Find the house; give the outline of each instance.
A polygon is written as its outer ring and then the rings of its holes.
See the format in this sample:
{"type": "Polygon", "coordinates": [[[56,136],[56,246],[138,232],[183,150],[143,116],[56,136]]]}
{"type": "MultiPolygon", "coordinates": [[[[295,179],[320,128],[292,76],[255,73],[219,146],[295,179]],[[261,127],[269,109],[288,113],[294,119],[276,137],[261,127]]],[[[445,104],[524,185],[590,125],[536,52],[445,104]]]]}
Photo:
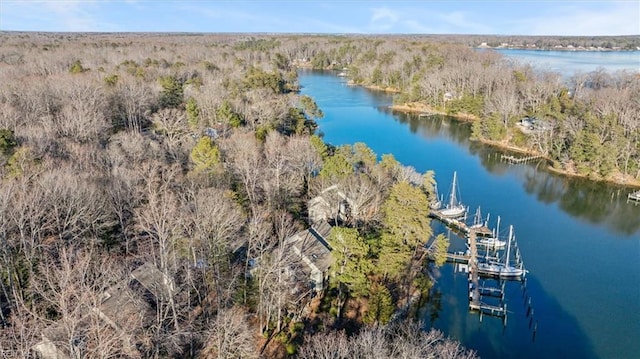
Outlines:
{"type": "Polygon", "coordinates": [[[145,263],[132,272],[130,277],[119,282],[110,287],[102,293],[97,306],[86,310],[73,328],[74,338],[69,338],[69,329],[62,320],[45,329],[41,334],[42,340],[31,348],[40,359],[67,359],[84,357],[83,351],[87,341],[86,332],[97,323],[100,327],[101,337],[110,338],[117,344],[121,351],[121,355],[128,357],[141,357],[136,345],[139,331],[151,325],[156,312],[153,308],[153,301],[166,295],[166,288],[173,289],[173,282],[169,279],[151,263],[145,263]]]}
{"type": "Polygon", "coordinates": [[[326,239],[330,235],[331,227],[327,222],[319,222],[310,228],[299,232],[290,237],[285,240],[286,245],[290,247],[295,257],[299,259],[299,265],[295,268],[299,268],[303,275],[301,277],[308,278],[309,283],[316,292],[320,292],[325,288],[325,284],[328,274],[328,270],[332,263],[331,248],[326,239]]]}
{"type": "Polygon", "coordinates": [[[308,203],[308,211],[309,221],[312,226],[317,223],[332,221],[343,221],[347,220],[351,213],[356,212],[356,214],[358,209],[354,201],[353,201],[340,190],[336,184],[325,189],[317,196],[311,199],[308,203]]]}

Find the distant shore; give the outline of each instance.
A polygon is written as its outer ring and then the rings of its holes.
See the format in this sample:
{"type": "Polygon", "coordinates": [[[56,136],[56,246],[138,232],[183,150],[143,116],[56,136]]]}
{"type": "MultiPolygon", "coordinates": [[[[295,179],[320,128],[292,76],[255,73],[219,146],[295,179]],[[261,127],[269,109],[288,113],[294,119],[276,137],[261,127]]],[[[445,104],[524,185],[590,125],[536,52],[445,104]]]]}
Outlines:
{"type": "MultiPolygon", "coordinates": [[[[564,169],[560,169],[553,166],[554,161],[551,158],[533,150],[516,146],[498,141],[494,141],[483,139],[472,139],[472,141],[476,141],[504,151],[508,151],[528,155],[540,156],[547,161],[547,169],[551,172],[569,177],[580,178],[630,187],[640,188],[640,180],[620,174],[614,175],[608,178],[595,178],[592,176],[580,174],[572,170],[564,169]]],[[[448,114],[440,110],[437,110],[423,103],[406,103],[401,105],[397,104],[389,106],[390,110],[408,113],[414,113],[430,115],[443,115],[455,118],[456,120],[466,122],[472,122],[478,118],[474,115],[461,113],[455,114],[448,114]]]]}
{"type": "Polygon", "coordinates": [[[567,47],[563,46],[557,47],[539,47],[517,46],[484,46],[481,45],[472,47],[476,49],[499,50],[520,50],[543,51],[555,51],[578,52],[629,52],[640,51],[640,48],[633,49],[623,48],[615,48],[589,47],[584,47],[580,46],[576,47],[567,47]]]}

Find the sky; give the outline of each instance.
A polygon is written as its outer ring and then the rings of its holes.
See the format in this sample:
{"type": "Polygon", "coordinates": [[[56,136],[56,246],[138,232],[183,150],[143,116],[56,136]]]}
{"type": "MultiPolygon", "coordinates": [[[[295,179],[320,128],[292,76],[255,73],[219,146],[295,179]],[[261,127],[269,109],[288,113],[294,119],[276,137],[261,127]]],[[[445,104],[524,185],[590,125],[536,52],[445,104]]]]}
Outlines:
{"type": "Polygon", "coordinates": [[[280,1],[160,0],[0,0],[0,30],[9,31],[94,32],[177,32],[310,33],[401,34],[470,34],[587,36],[610,35],[640,35],[640,0],[611,1],[569,0],[508,1],[456,0],[449,1],[425,0],[402,1],[328,0],[323,1],[297,0],[280,1]]]}

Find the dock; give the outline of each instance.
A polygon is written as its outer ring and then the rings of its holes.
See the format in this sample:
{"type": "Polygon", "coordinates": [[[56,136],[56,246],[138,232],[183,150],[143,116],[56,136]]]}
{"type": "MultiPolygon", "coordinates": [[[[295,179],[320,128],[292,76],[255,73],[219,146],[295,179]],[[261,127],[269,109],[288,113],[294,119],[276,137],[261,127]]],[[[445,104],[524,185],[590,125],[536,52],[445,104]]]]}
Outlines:
{"type": "MultiPolygon", "coordinates": [[[[480,321],[482,321],[484,315],[501,318],[504,326],[506,326],[508,313],[505,298],[505,284],[511,281],[518,281],[522,283],[524,298],[526,294],[526,281],[524,268],[517,242],[513,244],[517,268],[510,265],[510,252],[512,241],[512,226],[510,226],[509,241],[504,256],[497,255],[503,249],[480,243],[487,238],[496,239],[500,236],[488,227],[489,215],[483,223],[479,206],[472,224],[467,223],[467,217],[468,209],[457,218],[452,218],[451,211],[447,212],[440,210],[440,205],[431,207],[429,217],[436,219],[462,238],[466,237],[468,250],[447,253],[447,262],[452,263],[456,273],[465,274],[468,279],[468,307],[470,311],[479,313],[480,321]],[[504,272],[501,268],[505,268],[504,272]]],[[[543,156],[531,156],[518,158],[506,155],[501,155],[501,159],[513,163],[523,163],[544,158],[543,156]]],[[[533,310],[530,297],[528,297],[528,307],[527,316],[533,324],[533,310]]],[[[499,232],[500,217],[495,231],[499,232]]],[[[637,191],[637,198],[640,203],[640,191],[637,191]]],[[[534,339],[537,326],[537,321],[533,331],[534,339]]],[[[455,171],[453,188],[455,188],[455,171]]]]}
{"type": "Polygon", "coordinates": [[[469,253],[456,252],[458,253],[447,253],[447,262],[454,263],[468,264],[471,257],[469,253]]]}
{"type": "Polygon", "coordinates": [[[468,265],[469,265],[469,307],[472,309],[481,306],[480,297],[479,284],[479,280],[477,254],[476,236],[475,232],[471,231],[469,235],[469,244],[470,257],[468,265]]]}
{"type": "Polygon", "coordinates": [[[491,305],[480,302],[476,303],[470,303],[470,309],[476,311],[493,316],[506,318],[507,312],[506,305],[502,306],[491,305]]]}
{"type": "Polygon", "coordinates": [[[461,231],[463,234],[467,235],[471,232],[471,228],[464,222],[458,219],[449,218],[444,216],[439,210],[430,210],[430,216],[438,220],[443,223],[448,227],[452,229],[461,231]]]}
{"type": "Polygon", "coordinates": [[[630,193],[629,192],[627,201],[629,202],[630,201],[635,203],[636,204],[640,203],[640,190],[639,190],[632,193],[630,193]]]}
{"type": "Polygon", "coordinates": [[[484,314],[500,317],[506,317],[506,305],[494,305],[482,302],[482,296],[485,295],[494,297],[503,298],[503,292],[501,288],[496,288],[481,286],[479,284],[479,277],[477,255],[478,257],[476,238],[477,234],[474,230],[470,230],[468,240],[469,238],[469,257],[468,261],[469,271],[469,309],[473,311],[478,311],[484,314]]]}
{"type": "Polygon", "coordinates": [[[525,163],[537,160],[544,158],[542,155],[537,155],[522,157],[517,157],[509,155],[506,155],[502,154],[501,156],[501,160],[512,164],[518,164],[525,163]]]}
{"type": "Polygon", "coordinates": [[[485,226],[476,224],[470,226],[462,220],[449,218],[444,216],[437,210],[431,210],[430,216],[438,220],[451,229],[458,231],[467,237],[469,249],[465,252],[447,253],[447,262],[463,265],[465,266],[469,282],[469,310],[479,312],[481,320],[483,315],[488,315],[502,318],[504,326],[506,325],[507,307],[504,303],[504,289],[486,286],[480,286],[480,273],[478,267],[478,247],[477,238],[487,236],[492,234],[491,230],[485,226]],[[487,303],[483,301],[483,297],[499,298],[499,305],[487,303]]]}

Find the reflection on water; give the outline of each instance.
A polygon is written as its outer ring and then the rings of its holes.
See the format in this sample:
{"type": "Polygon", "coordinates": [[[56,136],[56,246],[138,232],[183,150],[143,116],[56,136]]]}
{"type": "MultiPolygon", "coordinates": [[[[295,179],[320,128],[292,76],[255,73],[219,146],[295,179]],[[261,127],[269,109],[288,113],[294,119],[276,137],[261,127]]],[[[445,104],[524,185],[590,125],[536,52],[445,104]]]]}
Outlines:
{"type": "MultiPolygon", "coordinates": [[[[467,291],[468,281],[465,273],[457,271],[454,264],[446,264],[441,268],[433,270],[437,281],[431,292],[430,296],[422,308],[421,316],[426,328],[434,327],[456,338],[464,338],[465,345],[478,351],[483,358],[516,358],[520,359],[549,358],[582,358],[593,359],[597,358],[592,343],[574,316],[566,310],[553,296],[546,292],[535,276],[529,276],[526,282],[507,281],[505,287],[505,300],[508,310],[507,326],[503,326],[503,320],[468,312],[467,291]]],[[[465,250],[465,241],[437,222],[432,224],[434,232],[447,232],[454,250],[465,250]]],[[[495,287],[497,283],[490,283],[495,287]]]]}
{"type": "MultiPolygon", "coordinates": [[[[318,122],[327,142],[337,145],[364,142],[378,154],[392,153],[401,163],[413,166],[419,171],[433,170],[445,196],[453,173],[457,171],[462,201],[473,210],[481,205],[483,214],[490,213],[493,226],[498,215],[502,217],[501,228],[513,223],[528,276],[528,294],[533,300],[539,326],[534,343],[517,285],[509,296],[508,327],[504,329],[501,321],[486,318],[480,324],[477,315],[468,313],[467,276],[454,275],[450,266],[445,266],[435,287],[431,305],[423,307],[422,318],[486,357],[597,357],[634,358],[640,351],[640,289],[640,272],[637,267],[640,250],[640,207],[625,203],[627,191],[617,187],[564,177],[548,172],[543,164],[511,165],[501,162],[495,149],[469,140],[470,126],[441,116],[428,117],[391,113],[387,108],[391,100],[388,95],[345,85],[343,80],[328,74],[305,72],[300,77],[303,94],[312,96],[326,115],[318,122]]],[[[464,242],[460,242],[458,250],[464,250],[464,242]]]]}
{"type": "Polygon", "coordinates": [[[471,153],[479,158],[482,165],[489,173],[504,174],[514,167],[518,167],[517,176],[526,192],[535,195],[538,200],[547,204],[557,204],[564,211],[574,217],[586,220],[594,224],[603,224],[612,230],[629,236],[640,231],[640,206],[635,206],[627,202],[627,194],[630,190],[614,185],[558,175],[550,172],[543,161],[517,165],[508,164],[500,160],[500,152],[493,148],[475,141],[470,141],[471,125],[445,116],[420,117],[414,114],[407,114],[394,112],[394,118],[400,123],[408,125],[411,132],[427,139],[440,139],[445,138],[468,147],[471,153]]]}

